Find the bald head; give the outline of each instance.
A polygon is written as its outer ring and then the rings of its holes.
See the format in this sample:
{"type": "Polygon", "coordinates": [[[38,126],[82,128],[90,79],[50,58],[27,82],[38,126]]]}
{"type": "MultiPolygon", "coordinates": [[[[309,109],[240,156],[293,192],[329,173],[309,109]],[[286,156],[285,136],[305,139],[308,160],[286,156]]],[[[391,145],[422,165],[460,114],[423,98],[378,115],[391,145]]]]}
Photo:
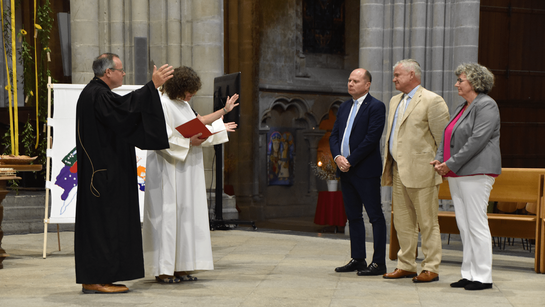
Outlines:
{"type": "Polygon", "coordinates": [[[363,96],[369,92],[370,87],[372,79],[371,74],[367,70],[362,68],[357,69],[353,70],[349,77],[348,82],[348,92],[352,97],[355,100],[363,96]]]}

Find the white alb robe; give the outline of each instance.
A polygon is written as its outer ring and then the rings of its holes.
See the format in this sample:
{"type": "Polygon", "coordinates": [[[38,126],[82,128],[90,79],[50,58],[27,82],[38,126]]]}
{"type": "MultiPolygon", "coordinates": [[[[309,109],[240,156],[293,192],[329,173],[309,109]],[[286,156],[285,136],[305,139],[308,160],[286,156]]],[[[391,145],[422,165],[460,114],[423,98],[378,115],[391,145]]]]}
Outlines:
{"type": "Polygon", "coordinates": [[[223,121],[219,119],[207,128],[214,134],[199,146],[190,146],[190,139],[183,136],[174,128],[195,118],[195,114],[187,101],[171,100],[163,93],[161,100],[165,116],[170,147],[169,149],[149,151],[147,156],[143,232],[143,244],[146,274],[154,276],[163,275],[171,275],[179,271],[213,270],[213,259],[211,245],[202,146],[209,146],[226,142],[228,138],[223,121]]]}

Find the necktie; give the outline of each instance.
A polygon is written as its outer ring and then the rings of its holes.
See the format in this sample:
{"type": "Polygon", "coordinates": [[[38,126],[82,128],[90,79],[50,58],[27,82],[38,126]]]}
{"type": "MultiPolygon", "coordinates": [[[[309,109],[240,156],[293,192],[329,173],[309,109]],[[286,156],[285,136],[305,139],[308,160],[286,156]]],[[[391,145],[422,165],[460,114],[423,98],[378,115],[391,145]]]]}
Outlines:
{"type": "Polygon", "coordinates": [[[392,147],[392,152],[391,154],[394,159],[397,160],[397,143],[398,131],[401,124],[402,120],[406,107],[406,103],[408,96],[409,95],[405,95],[398,107],[398,115],[396,121],[396,125],[394,128],[394,137],[392,147]]]}
{"type": "Polygon", "coordinates": [[[349,140],[355,116],[356,116],[357,108],[357,101],[354,101],[353,104],[352,110],[350,115],[348,125],[347,125],[345,134],[343,139],[342,148],[343,156],[348,157],[350,152],[349,147],[349,140]]]}

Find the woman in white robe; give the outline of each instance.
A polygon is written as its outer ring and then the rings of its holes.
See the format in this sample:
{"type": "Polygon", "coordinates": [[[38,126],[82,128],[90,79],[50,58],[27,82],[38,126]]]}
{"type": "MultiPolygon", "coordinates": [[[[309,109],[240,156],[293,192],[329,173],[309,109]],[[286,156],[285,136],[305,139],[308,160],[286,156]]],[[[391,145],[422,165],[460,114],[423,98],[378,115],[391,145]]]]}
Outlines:
{"type": "Polygon", "coordinates": [[[206,193],[202,146],[210,146],[228,141],[227,132],[236,129],[236,123],[223,123],[222,116],[237,106],[238,95],[228,98],[225,108],[205,116],[200,116],[194,112],[188,102],[201,86],[200,78],[191,68],[181,67],[174,70],[173,78],[167,81],[162,89],[161,98],[166,122],[170,148],[162,150],[148,151],[146,166],[146,178],[143,231],[143,244],[146,273],[153,274],[158,282],[177,283],[184,279],[195,280],[189,274],[195,271],[214,269],[211,245],[208,208],[206,193]],[[183,137],[175,128],[197,117],[202,121],[213,134],[206,139],[200,139],[198,134],[189,138],[183,137]]]}

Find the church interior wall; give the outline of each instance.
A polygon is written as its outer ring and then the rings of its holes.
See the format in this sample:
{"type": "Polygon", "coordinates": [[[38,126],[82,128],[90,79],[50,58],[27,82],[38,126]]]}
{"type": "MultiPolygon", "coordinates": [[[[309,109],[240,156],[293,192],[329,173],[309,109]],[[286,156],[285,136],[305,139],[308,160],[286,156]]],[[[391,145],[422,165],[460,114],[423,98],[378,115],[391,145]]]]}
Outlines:
{"type": "Polygon", "coordinates": [[[265,177],[259,180],[260,192],[263,196],[262,213],[263,218],[314,215],[318,190],[326,190],[325,181],[313,178],[309,163],[317,163],[311,159],[310,144],[306,136],[309,130],[319,130],[320,121],[329,116],[332,107],[349,98],[347,91],[347,81],[350,71],[358,67],[359,27],[359,1],[343,1],[346,6],[339,18],[343,18],[344,26],[344,53],[338,54],[304,52],[303,43],[303,16],[305,8],[305,0],[291,0],[281,4],[272,0],[260,1],[260,19],[259,82],[260,146],[259,169],[260,176],[265,177]],[[267,171],[268,165],[267,154],[268,134],[275,128],[284,128],[294,132],[295,154],[293,160],[294,164],[292,185],[275,185],[268,183],[267,171]]]}

